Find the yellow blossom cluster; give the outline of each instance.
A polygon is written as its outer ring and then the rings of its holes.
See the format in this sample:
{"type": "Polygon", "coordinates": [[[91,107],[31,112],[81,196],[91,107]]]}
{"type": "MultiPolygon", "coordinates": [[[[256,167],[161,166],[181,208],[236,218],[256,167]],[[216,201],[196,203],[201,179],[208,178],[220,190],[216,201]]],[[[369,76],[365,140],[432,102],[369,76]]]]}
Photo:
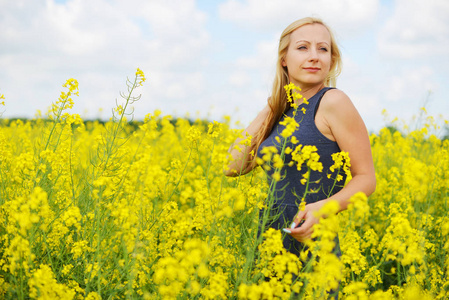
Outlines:
{"type": "Polygon", "coordinates": [[[136,82],[138,86],[142,86],[144,84],[142,83],[146,81],[145,75],[143,71],[141,69],[137,68],[136,75],[136,82]]]}
{"type": "MultiPolygon", "coordinates": [[[[290,106],[294,108],[294,111],[293,115],[295,116],[300,105],[300,104],[304,103],[305,105],[309,104],[308,100],[300,94],[301,88],[297,86],[293,83],[288,83],[284,88],[286,92],[287,96],[287,100],[290,104],[290,106]]],[[[300,109],[304,115],[306,112],[306,107],[304,107],[300,109]]]]}
{"type": "Polygon", "coordinates": [[[305,161],[307,167],[311,170],[316,171],[322,172],[323,168],[322,164],[319,160],[319,155],[318,155],[316,146],[305,145],[305,146],[300,144],[293,150],[292,155],[292,160],[296,162],[299,172],[305,161]]]}
{"type": "MultiPolygon", "coordinates": [[[[128,93],[109,122],[87,121],[67,112],[71,105],[68,99],[79,92],[77,82],[71,78],[65,85],[65,91],[48,116],[25,121],[0,119],[0,299],[312,299],[321,299],[337,293],[343,299],[447,299],[449,295],[449,205],[449,141],[437,136],[437,128],[429,117],[421,129],[401,132],[388,127],[370,136],[377,177],[377,191],[368,198],[362,194],[354,195],[347,210],[339,213],[335,201],[323,207],[311,241],[298,258],[282,247],[283,231],[271,229],[260,233],[259,209],[270,209],[265,202],[270,189],[262,168],[242,177],[224,177],[223,166],[229,163],[228,149],[243,130],[232,129],[228,118],[223,122],[193,121],[164,115],[159,111],[149,114],[141,122],[127,122],[125,116],[130,113],[129,104],[139,99],[132,94],[144,81],[145,75],[138,69],[135,81],[128,82],[128,93]],[[334,252],[338,235],[342,253],[341,259],[334,252]]],[[[339,169],[349,171],[350,163],[346,153],[335,154],[333,170],[322,170],[315,148],[298,145],[302,142],[289,138],[296,149],[284,148],[282,153],[267,147],[258,162],[265,168],[280,169],[291,162],[282,161],[285,153],[295,157],[294,163],[327,174],[339,169]]],[[[248,135],[243,143],[249,144],[252,139],[248,135]]]]}
{"type": "Polygon", "coordinates": [[[285,127],[281,133],[280,135],[285,138],[290,137],[293,133],[299,126],[294,117],[285,117],[283,121],[279,122],[279,124],[285,126],[285,127]]]}

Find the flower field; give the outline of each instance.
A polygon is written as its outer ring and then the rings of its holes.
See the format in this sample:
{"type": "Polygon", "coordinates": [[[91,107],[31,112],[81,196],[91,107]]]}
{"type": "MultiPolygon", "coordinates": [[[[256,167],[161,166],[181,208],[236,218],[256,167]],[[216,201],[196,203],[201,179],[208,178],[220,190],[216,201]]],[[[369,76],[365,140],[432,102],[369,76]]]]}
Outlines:
{"type": "Polygon", "coordinates": [[[85,121],[69,111],[78,92],[77,80],[68,79],[63,91],[46,116],[25,121],[0,119],[0,299],[326,299],[330,290],[339,288],[339,299],[449,299],[449,141],[437,137],[440,130],[432,117],[421,117],[422,125],[401,132],[386,128],[370,136],[377,177],[377,191],[368,198],[362,194],[355,194],[348,210],[338,214],[332,201],[321,213],[326,215],[315,228],[314,238],[299,258],[283,250],[281,239],[284,232],[271,229],[258,236],[260,209],[264,207],[269,190],[262,167],[245,176],[231,178],[223,175],[223,168],[228,162],[227,150],[243,130],[232,129],[228,121],[222,123],[170,118],[156,111],[140,122],[129,122],[132,103],[139,100],[138,88],[146,79],[139,69],[134,79],[127,82],[127,89],[108,122],[85,121]],[[334,236],[338,233],[343,256],[339,259],[332,253],[334,236]]]}

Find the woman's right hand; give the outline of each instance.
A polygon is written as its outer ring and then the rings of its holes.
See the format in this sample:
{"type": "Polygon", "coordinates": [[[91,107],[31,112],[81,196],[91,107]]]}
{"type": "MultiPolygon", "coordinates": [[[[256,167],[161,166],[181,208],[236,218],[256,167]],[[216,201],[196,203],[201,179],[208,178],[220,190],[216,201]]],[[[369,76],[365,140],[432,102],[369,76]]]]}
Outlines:
{"type": "Polygon", "coordinates": [[[300,210],[297,214],[290,227],[291,228],[284,228],[283,231],[288,233],[298,241],[300,242],[304,242],[309,239],[310,239],[313,232],[313,226],[319,222],[319,219],[315,215],[316,212],[320,210],[323,205],[325,204],[325,200],[321,200],[313,203],[307,204],[304,208],[304,210],[300,210]]]}

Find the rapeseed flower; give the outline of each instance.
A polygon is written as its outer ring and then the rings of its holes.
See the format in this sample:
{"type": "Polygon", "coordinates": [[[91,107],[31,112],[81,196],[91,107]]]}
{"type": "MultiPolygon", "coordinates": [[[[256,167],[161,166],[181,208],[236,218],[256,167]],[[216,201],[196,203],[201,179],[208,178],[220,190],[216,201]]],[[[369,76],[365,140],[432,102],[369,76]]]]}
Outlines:
{"type": "Polygon", "coordinates": [[[299,125],[293,117],[286,117],[282,120],[284,121],[280,121],[279,124],[284,126],[285,127],[282,131],[280,135],[285,138],[287,138],[289,137],[296,131],[299,126],[299,125]]]}
{"type": "Polygon", "coordinates": [[[142,83],[146,81],[145,75],[143,71],[141,69],[137,68],[137,70],[135,74],[136,76],[137,85],[140,86],[141,86],[144,84],[142,83]]]}
{"type": "MultiPolygon", "coordinates": [[[[353,195],[347,210],[335,215],[336,203],[331,203],[321,214],[308,248],[297,257],[282,248],[282,231],[272,229],[259,236],[259,210],[268,207],[266,200],[270,191],[262,168],[273,169],[275,179],[283,179],[281,170],[285,165],[302,167],[329,175],[350,170],[349,156],[343,152],[335,155],[332,170],[321,169],[318,155],[313,148],[305,148],[295,136],[282,137],[277,140],[283,150],[267,147],[257,161],[262,166],[246,176],[231,178],[223,177],[222,166],[228,163],[227,149],[243,131],[231,128],[229,118],[223,123],[175,119],[156,110],[140,122],[130,122],[132,110],[123,102],[109,122],[85,121],[78,115],[66,112],[73,104],[73,96],[79,94],[76,80],[67,80],[50,121],[38,115],[32,120],[0,120],[0,244],[3,250],[0,254],[0,299],[70,296],[74,299],[92,299],[126,297],[140,299],[189,299],[193,298],[226,299],[256,299],[325,298],[339,283],[341,298],[404,299],[413,297],[443,299],[448,297],[449,258],[447,192],[449,185],[449,141],[442,139],[435,118],[426,117],[422,110],[422,128],[399,128],[399,120],[392,123],[397,129],[385,128],[370,136],[377,177],[377,191],[368,198],[361,194],[353,195]],[[333,252],[337,231],[342,251],[340,260],[333,252]],[[294,156],[296,160],[285,162],[286,155],[294,156]]],[[[128,83],[128,105],[139,98],[133,96],[133,90],[143,83],[144,75],[138,71],[135,80],[128,83]]],[[[292,102],[306,103],[292,88],[292,102]]],[[[242,145],[251,145],[251,136],[243,136],[242,145]]],[[[301,179],[306,186],[310,177],[308,170],[301,179]]]]}
{"type": "Polygon", "coordinates": [[[296,162],[299,172],[302,168],[305,161],[307,169],[315,171],[322,172],[323,168],[322,164],[319,160],[319,156],[316,146],[305,145],[305,146],[300,144],[293,150],[292,155],[292,160],[296,162]]]}
{"type": "Polygon", "coordinates": [[[76,292],[63,284],[57,282],[54,275],[52,271],[48,265],[41,265],[40,268],[33,272],[32,276],[28,282],[30,290],[30,297],[37,299],[65,299],[70,300],[75,298],[76,292]]]}

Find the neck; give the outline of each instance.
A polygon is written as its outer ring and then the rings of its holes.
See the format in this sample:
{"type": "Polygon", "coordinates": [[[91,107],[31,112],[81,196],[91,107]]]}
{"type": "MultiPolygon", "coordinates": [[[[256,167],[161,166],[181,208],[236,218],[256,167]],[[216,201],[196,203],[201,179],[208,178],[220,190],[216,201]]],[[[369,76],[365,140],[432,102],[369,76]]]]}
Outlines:
{"type": "Polygon", "coordinates": [[[312,97],[317,93],[323,88],[325,87],[324,83],[318,85],[307,87],[301,88],[301,93],[306,99],[310,99],[312,97]]]}

